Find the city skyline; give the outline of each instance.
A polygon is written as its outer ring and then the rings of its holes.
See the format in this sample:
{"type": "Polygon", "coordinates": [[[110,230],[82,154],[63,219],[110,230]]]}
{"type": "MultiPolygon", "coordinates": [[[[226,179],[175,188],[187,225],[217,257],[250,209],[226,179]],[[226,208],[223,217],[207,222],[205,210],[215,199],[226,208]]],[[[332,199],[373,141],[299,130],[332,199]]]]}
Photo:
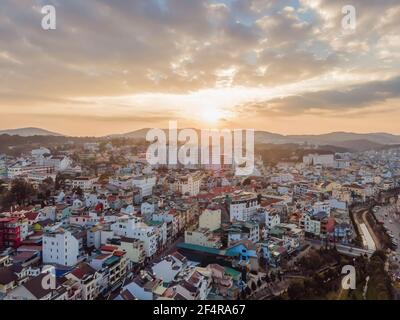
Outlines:
{"type": "Polygon", "coordinates": [[[317,134],[340,131],[361,133],[380,132],[398,134],[400,83],[399,67],[400,39],[398,34],[400,7],[396,1],[352,1],[357,17],[355,30],[346,30],[341,23],[345,1],[309,0],[271,1],[249,0],[191,1],[116,1],[111,5],[102,0],[57,2],[46,1],[57,9],[57,30],[42,30],[41,25],[43,2],[22,0],[18,2],[6,0],[3,5],[0,17],[4,22],[0,31],[0,68],[5,76],[0,81],[0,129],[37,127],[72,136],[100,136],[129,132],[143,128],[166,127],[169,120],[177,120],[181,127],[249,128],[283,134],[317,134]]]}

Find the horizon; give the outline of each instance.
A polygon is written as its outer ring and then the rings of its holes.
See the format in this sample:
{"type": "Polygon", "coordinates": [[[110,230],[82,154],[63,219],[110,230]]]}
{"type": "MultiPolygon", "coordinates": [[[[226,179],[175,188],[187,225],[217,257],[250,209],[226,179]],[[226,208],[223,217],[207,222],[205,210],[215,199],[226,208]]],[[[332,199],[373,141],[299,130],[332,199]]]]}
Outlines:
{"type": "MultiPolygon", "coordinates": [[[[0,128],[0,134],[4,134],[3,131],[26,130],[42,130],[47,131],[51,133],[66,137],[70,137],[85,138],[85,137],[92,138],[100,138],[112,136],[121,136],[140,131],[145,130],[150,130],[153,128],[140,128],[125,132],[118,132],[102,135],[93,136],[87,135],[68,135],[61,132],[50,130],[45,128],[35,127],[19,127],[15,128],[8,128],[6,129],[0,128]]],[[[256,129],[255,132],[264,132],[264,133],[280,135],[284,137],[293,136],[318,136],[332,134],[355,134],[359,135],[380,134],[386,134],[396,136],[400,136],[400,133],[382,132],[367,132],[337,131],[333,131],[318,133],[307,133],[291,134],[287,134],[265,130],[259,129],[261,130],[256,129]]],[[[226,129],[224,128],[215,128],[211,127],[207,128],[183,127],[178,127],[177,130],[188,129],[200,130],[203,129],[226,129]]],[[[168,127],[161,127],[160,129],[164,130],[168,130],[168,127]]],[[[247,128],[240,128],[243,129],[249,129],[247,128]]],[[[17,133],[12,135],[18,135],[17,133]]],[[[236,129],[235,127],[231,130],[236,129]]]]}
{"type": "Polygon", "coordinates": [[[354,24],[351,28],[343,22],[346,17],[342,10],[347,1],[284,0],[279,2],[266,0],[187,0],[183,3],[177,0],[137,0],[130,2],[116,1],[111,4],[103,0],[89,0],[84,3],[46,1],[55,8],[54,30],[43,30],[42,1],[36,0],[26,6],[10,0],[4,0],[0,17],[5,23],[0,35],[3,45],[0,51],[0,68],[5,76],[0,79],[0,127],[37,127],[71,136],[102,136],[133,131],[142,128],[161,128],[170,120],[177,120],[182,127],[240,128],[245,124],[249,128],[287,135],[318,134],[329,132],[383,132],[399,134],[398,123],[400,119],[400,37],[397,31],[400,24],[400,5],[392,0],[376,3],[359,0],[351,1],[355,11],[354,24]]]}

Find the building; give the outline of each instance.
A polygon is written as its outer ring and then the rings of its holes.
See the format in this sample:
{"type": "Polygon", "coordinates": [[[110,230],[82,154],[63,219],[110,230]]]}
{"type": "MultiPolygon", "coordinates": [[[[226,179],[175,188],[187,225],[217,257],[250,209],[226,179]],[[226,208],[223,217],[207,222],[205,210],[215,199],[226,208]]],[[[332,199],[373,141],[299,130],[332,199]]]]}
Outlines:
{"type": "Polygon", "coordinates": [[[199,228],[199,229],[192,231],[185,231],[185,243],[195,245],[218,249],[222,247],[221,238],[219,235],[217,235],[206,228],[199,228]]]}
{"type": "Polygon", "coordinates": [[[182,194],[187,194],[191,196],[195,196],[199,194],[200,190],[202,175],[201,173],[196,173],[194,174],[189,174],[184,176],[178,177],[178,178],[175,182],[173,189],[177,192],[181,193],[182,194]]]}
{"type": "Polygon", "coordinates": [[[253,243],[257,243],[260,239],[259,224],[254,222],[248,221],[245,222],[241,221],[239,222],[235,222],[226,230],[228,237],[228,247],[235,243],[242,240],[249,240],[253,243]]]}
{"type": "Polygon", "coordinates": [[[221,226],[221,210],[219,209],[214,210],[212,209],[207,209],[202,212],[202,213],[199,218],[199,228],[205,228],[211,230],[209,231],[214,231],[220,228],[221,226]]]}
{"type": "Polygon", "coordinates": [[[60,228],[52,232],[47,232],[43,234],[43,262],[57,264],[67,266],[73,266],[78,263],[79,251],[79,240],[72,235],[72,233],[66,230],[60,228]]]}
{"type": "Polygon", "coordinates": [[[22,240],[21,235],[21,227],[18,221],[18,218],[11,218],[7,217],[5,218],[0,218],[0,248],[7,248],[9,247],[16,248],[20,245],[22,240]]]}
{"type": "Polygon", "coordinates": [[[249,221],[253,214],[255,214],[260,207],[260,204],[257,195],[253,193],[239,192],[240,193],[235,193],[232,197],[230,204],[230,221],[249,221]]]}
{"type": "Polygon", "coordinates": [[[25,166],[18,164],[17,164],[7,168],[7,175],[9,179],[15,179],[16,177],[28,175],[40,174],[44,175],[53,173],[55,169],[51,166],[42,165],[44,166],[27,165],[25,166]]]}
{"type": "Polygon", "coordinates": [[[141,176],[137,176],[133,177],[132,182],[133,186],[135,186],[141,189],[141,193],[142,197],[150,196],[153,192],[153,188],[156,184],[156,180],[157,180],[155,175],[139,175],[141,176]]]}
{"type": "Polygon", "coordinates": [[[72,187],[75,188],[79,188],[85,191],[88,191],[93,190],[93,187],[96,182],[97,182],[97,178],[93,177],[88,177],[80,176],[82,177],[78,177],[72,180],[72,187]]]}
{"type": "Polygon", "coordinates": [[[93,300],[97,298],[99,294],[99,280],[101,276],[96,270],[86,263],[83,263],[78,266],[71,272],[66,275],[66,279],[72,279],[78,282],[81,288],[82,292],[82,300],[93,300]]]}
{"type": "Polygon", "coordinates": [[[329,218],[326,212],[320,212],[313,215],[309,213],[305,213],[300,220],[300,228],[302,228],[306,234],[325,238],[328,234],[334,231],[334,218],[329,218]]]}
{"type": "Polygon", "coordinates": [[[123,237],[120,242],[119,249],[125,252],[126,252],[126,258],[133,263],[142,264],[145,260],[146,256],[146,252],[144,248],[144,242],[137,239],[123,237]]]}
{"type": "Polygon", "coordinates": [[[324,167],[333,167],[335,164],[334,159],[334,155],[332,154],[318,155],[320,154],[310,154],[308,155],[303,157],[303,162],[304,164],[312,166],[321,165],[324,167]]]}

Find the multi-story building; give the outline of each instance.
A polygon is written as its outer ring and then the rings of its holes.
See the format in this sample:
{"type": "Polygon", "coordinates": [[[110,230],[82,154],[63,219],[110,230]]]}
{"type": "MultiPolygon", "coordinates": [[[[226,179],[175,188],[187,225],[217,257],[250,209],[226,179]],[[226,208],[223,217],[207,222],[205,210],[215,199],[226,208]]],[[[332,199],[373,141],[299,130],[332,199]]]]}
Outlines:
{"type": "Polygon", "coordinates": [[[144,247],[144,242],[137,239],[123,237],[120,242],[119,249],[125,252],[126,252],[126,256],[128,260],[134,263],[141,264],[145,261],[146,255],[146,253],[144,247]]]}
{"type": "Polygon", "coordinates": [[[99,279],[101,276],[96,270],[86,263],[82,263],[71,272],[64,276],[68,279],[72,279],[78,282],[81,288],[82,294],[82,300],[92,300],[96,299],[99,294],[99,279]]]}
{"type": "Polygon", "coordinates": [[[88,191],[93,189],[93,185],[97,182],[97,178],[93,177],[88,177],[80,176],[82,177],[78,177],[72,180],[72,187],[74,188],[78,188],[78,187],[83,190],[88,191]]]}
{"type": "Polygon", "coordinates": [[[260,204],[257,195],[253,193],[239,192],[241,193],[234,194],[231,200],[230,205],[230,221],[249,221],[253,214],[255,214],[260,207],[260,204]]]}
{"type": "Polygon", "coordinates": [[[334,155],[332,154],[319,155],[317,154],[310,154],[308,155],[303,157],[303,163],[307,165],[321,165],[324,167],[333,167],[334,165],[334,155]]]}
{"type": "Polygon", "coordinates": [[[18,218],[11,218],[8,217],[4,218],[0,218],[0,248],[7,248],[9,247],[16,248],[20,245],[22,240],[21,237],[21,226],[18,218]]]}
{"type": "Polygon", "coordinates": [[[221,238],[220,236],[210,231],[209,229],[205,228],[200,228],[194,231],[185,231],[185,243],[202,246],[212,248],[220,248],[222,247],[221,238]]]}
{"type": "Polygon", "coordinates": [[[155,175],[139,175],[141,176],[137,176],[133,177],[132,182],[133,186],[139,187],[141,189],[141,193],[142,197],[150,196],[153,192],[153,188],[156,184],[157,179],[155,175]]]}
{"type": "Polygon", "coordinates": [[[202,212],[202,213],[199,218],[199,228],[206,228],[210,230],[210,231],[214,231],[220,228],[221,226],[221,210],[219,209],[214,209],[216,210],[211,209],[207,209],[202,212]]]}
{"type": "Polygon", "coordinates": [[[7,175],[9,179],[13,179],[19,176],[27,175],[32,174],[49,174],[54,172],[54,168],[51,166],[42,165],[44,166],[27,165],[25,166],[18,164],[15,165],[7,168],[7,175]]]}
{"type": "Polygon", "coordinates": [[[201,173],[196,173],[194,174],[189,174],[184,176],[178,177],[174,184],[173,189],[178,192],[182,194],[188,194],[191,196],[196,196],[200,191],[201,181],[202,177],[201,173]]]}
{"type": "Polygon", "coordinates": [[[73,266],[78,263],[79,253],[79,240],[72,235],[72,233],[66,230],[60,228],[52,232],[45,232],[43,235],[43,263],[54,263],[66,266],[73,266]]]}

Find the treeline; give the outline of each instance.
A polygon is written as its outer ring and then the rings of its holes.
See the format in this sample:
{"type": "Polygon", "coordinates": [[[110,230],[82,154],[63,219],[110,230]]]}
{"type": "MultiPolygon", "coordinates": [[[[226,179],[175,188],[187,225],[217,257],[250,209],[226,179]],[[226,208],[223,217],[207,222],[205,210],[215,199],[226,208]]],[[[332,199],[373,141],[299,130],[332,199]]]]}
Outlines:
{"type": "Polygon", "coordinates": [[[34,136],[24,137],[16,135],[10,135],[4,134],[0,136],[0,152],[9,155],[18,155],[25,147],[32,149],[35,145],[42,146],[47,146],[67,143],[70,142],[78,143],[95,142],[100,140],[99,138],[91,137],[76,137],[54,136],[34,136]]]}
{"type": "Polygon", "coordinates": [[[9,189],[5,188],[1,180],[0,181],[0,206],[3,211],[9,210],[11,206],[17,205],[22,207],[27,206],[33,204],[38,204],[42,203],[50,198],[53,194],[55,189],[56,184],[51,178],[47,178],[36,188],[33,187],[32,184],[23,179],[17,179],[13,180],[9,189]]]}
{"type": "Polygon", "coordinates": [[[330,154],[338,152],[346,152],[350,150],[344,148],[333,146],[323,146],[313,149],[303,146],[299,144],[257,144],[255,147],[255,153],[261,155],[262,158],[265,164],[270,165],[275,165],[279,162],[292,161],[302,161],[303,156],[310,154],[330,154]]]}
{"type": "Polygon", "coordinates": [[[351,259],[338,253],[335,249],[331,250],[326,250],[322,249],[305,256],[299,260],[298,267],[303,275],[303,279],[292,281],[288,289],[286,298],[296,300],[323,299],[372,300],[389,300],[393,298],[392,283],[389,275],[385,270],[385,265],[387,257],[383,251],[377,251],[369,258],[365,256],[361,256],[351,259]],[[343,276],[341,273],[342,267],[347,264],[354,265],[356,272],[356,290],[341,290],[341,281],[343,276]]]}

